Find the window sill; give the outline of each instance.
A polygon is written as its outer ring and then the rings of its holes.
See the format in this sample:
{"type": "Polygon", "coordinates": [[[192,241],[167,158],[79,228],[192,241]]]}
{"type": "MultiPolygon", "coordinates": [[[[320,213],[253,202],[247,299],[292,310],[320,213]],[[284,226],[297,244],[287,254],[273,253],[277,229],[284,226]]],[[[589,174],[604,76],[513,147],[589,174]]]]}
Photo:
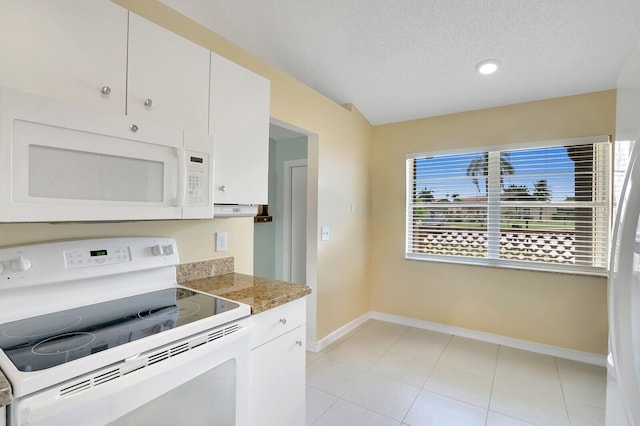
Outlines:
{"type": "Polygon", "coordinates": [[[523,265],[523,262],[518,262],[503,260],[498,260],[476,257],[464,257],[418,254],[405,254],[405,260],[416,261],[421,261],[462,265],[486,267],[502,269],[511,269],[535,272],[558,273],[567,275],[590,276],[603,278],[607,278],[608,272],[599,268],[587,269],[581,271],[569,269],[560,264],[529,264],[523,265]]]}

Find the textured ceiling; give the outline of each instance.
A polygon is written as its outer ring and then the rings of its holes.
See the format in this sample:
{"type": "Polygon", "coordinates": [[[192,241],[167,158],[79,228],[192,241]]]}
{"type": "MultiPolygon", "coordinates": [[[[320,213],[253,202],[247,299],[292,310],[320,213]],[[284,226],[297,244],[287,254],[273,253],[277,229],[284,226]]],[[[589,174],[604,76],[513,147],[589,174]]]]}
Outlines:
{"type": "Polygon", "coordinates": [[[640,40],[640,0],[160,0],[340,104],[353,103],[373,125],[614,88],[618,74],[627,56],[640,40]],[[496,75],[480,76],[474,66],[484,59],[498,59],[502,64],[496,75]]]}

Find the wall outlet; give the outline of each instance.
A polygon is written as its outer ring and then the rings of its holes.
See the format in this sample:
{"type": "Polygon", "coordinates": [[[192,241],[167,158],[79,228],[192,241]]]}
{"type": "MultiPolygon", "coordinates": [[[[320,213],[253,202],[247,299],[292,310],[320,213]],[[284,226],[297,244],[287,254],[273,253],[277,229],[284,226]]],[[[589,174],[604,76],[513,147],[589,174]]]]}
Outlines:
{"type": "Polygon", "coordinates": [[[216,235],[216,251],[219,252],[227,251],[227,232],[217,232],[216,235]]]}
{"type": "Polygon", "coordinates": [[[327,226],[322,226],[321,231],[321,239],[322,241],[326,241],[330,240],[330,228],[327,226]]]}

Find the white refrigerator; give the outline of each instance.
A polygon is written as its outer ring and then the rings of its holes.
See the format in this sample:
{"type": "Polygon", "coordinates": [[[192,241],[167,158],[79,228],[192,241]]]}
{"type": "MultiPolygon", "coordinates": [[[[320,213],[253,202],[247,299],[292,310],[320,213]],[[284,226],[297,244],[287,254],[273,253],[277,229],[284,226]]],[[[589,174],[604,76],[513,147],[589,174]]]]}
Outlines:
{"type": "Polygon", "coordinates": [[[626,173],[622,174],[625,165],[614,165],[619,174],[614,174],[614,187],[619,193],[613,225],[608,291],[609,315],[609,353],[607,359],[607,387],[606,426],[640,426],[640,144],[638,140],[640,136],[640,45],[631,56],[619,77],[617,90],[616,132],[615,157],[617,161],[630,151],[626,173]]]}

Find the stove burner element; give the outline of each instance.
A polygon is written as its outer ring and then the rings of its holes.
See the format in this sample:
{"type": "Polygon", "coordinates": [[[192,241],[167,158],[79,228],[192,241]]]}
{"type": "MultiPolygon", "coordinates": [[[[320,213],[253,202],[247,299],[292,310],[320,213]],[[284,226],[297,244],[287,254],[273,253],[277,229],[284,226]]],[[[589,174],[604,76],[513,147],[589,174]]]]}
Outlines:
{"type": "Polygon", "coordinates": [[[192,302],[183,301],[179,301],[177,306],[173,305],[164,307],[148,309],[143,310],[138,313],[138,317],[144,319],[154,319],[160,316],[169,315],[177,313],[178,314],[177,318],[183,318],[194,315],[201,309],[200,304],[192,302]]]}
{"type": "Polygon", "coordinates": [[[44,340],[34,345],[31,351],[37,355],[57,355],[74,351],[90,344],[95,340],[95,334],[84,332],[74,332],[51,337],[44,340]]]}
{"type": "Polygon", "coordinates": [[[34,322],[29,319],[17,322],[2,332],[4,336],[12,338],[32,338],[42,336],[49,336],[52,334],[58,334],[65,330],[72,328],[81,321],[81,317],[72,314],[64,313],[59,314],[52,314],[45,323],[38,322],[34,322]]]}
{"type": "Polygon", "coordinates": [[[138,317],[142,319],[153,319],[160,316],[167,315],[172,315],[179,312],[179,308],[174,305],[168,306],[163,307],[146,309],[138,312],[138,317]]]}

